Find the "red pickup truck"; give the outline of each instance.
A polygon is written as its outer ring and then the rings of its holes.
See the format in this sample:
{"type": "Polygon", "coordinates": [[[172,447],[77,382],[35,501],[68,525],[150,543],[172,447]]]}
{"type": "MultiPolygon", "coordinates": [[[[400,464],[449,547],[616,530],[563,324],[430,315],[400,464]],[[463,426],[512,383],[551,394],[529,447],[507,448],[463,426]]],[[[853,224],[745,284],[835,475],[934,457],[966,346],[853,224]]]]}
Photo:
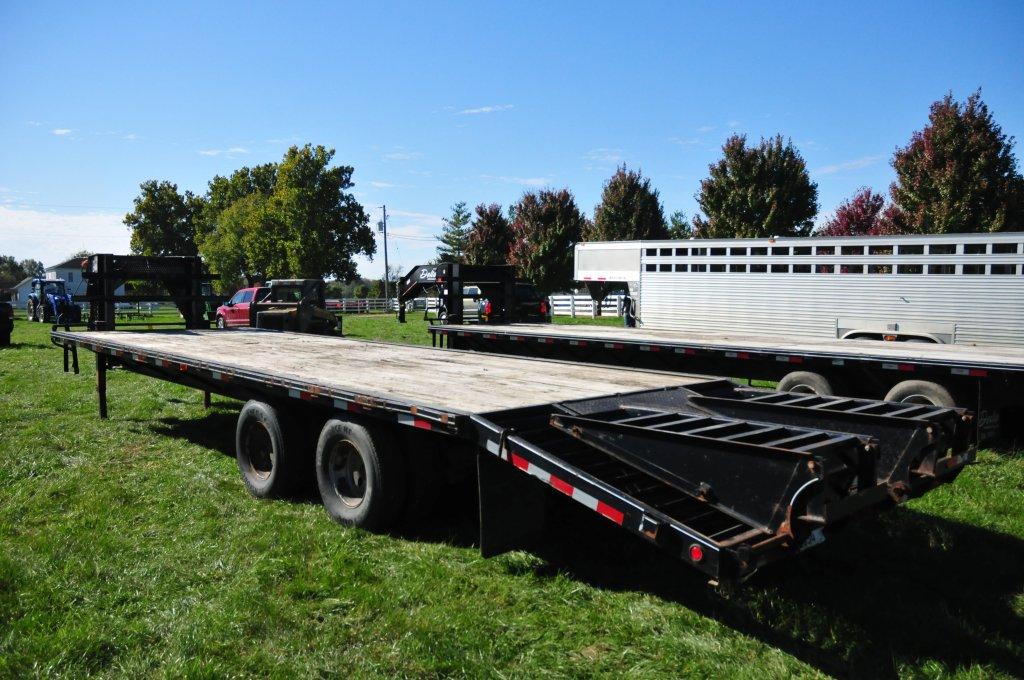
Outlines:
{"type": "Polygon", "coordinates": [[[250,304],[256,296],[258,300],[261,293],[269,289],[262,287],[251,287],[238,290],[231,299],[216,309],[216,324],[218,328],[224,328],[236,326],[248,326],[250,322],[249,310],[250,304]]]}

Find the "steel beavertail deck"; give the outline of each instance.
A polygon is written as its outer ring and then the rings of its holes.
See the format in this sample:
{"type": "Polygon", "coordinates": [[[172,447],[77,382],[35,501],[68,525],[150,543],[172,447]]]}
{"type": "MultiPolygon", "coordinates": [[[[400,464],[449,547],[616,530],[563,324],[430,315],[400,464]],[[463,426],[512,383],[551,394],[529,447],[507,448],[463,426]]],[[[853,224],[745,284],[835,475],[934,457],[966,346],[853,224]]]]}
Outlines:
{"type": "Polygon", "coordinates": [[[703,572],[713,581],[741,579],[771,561],[821,543],[840,522],[915,497],[952,480],[974,456],[972,415],[963,409],[762,391],[716,380],[678,374],[404,346],[282,332],[248,331],[81,332],[53,331],[53,341],[75,355],[78,348],[95,351],[101,404],[105,413],[106,369],[117,367],[207,391],[249,400],[238,421],[238,457],[245,484],[259,498],[268,495],[266,486],[310,457],[297,450],[309,437],[294,434],[296,421],[321,431],[316,452],[316,476],[325,507],[336,521],[379,529],[388,506],[414,504],[431,477],[421,463],[438,447],[475,461],[479,487],[481,551],[488,556],[527,546],[542,527],[551,497],[558,492],[703,572]]]}

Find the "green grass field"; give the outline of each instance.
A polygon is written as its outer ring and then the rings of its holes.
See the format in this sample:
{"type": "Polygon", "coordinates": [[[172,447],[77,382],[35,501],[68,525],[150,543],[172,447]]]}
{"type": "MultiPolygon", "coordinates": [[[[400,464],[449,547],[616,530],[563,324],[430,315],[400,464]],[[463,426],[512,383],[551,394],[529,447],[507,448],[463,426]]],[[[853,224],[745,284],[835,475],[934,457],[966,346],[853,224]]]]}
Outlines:
{"type": "MultiPolygon", "coordinates": [[[[444,676],[499,677],[565,676],[724,677],[752,678],[831,675],[873,677],[1024,677],[1024,456],[1009,449],[987,452],[954,483],[894,511],[859,523],[820,548],[761,572],[740,589],[712,591],[696,573],[568,504],[537,554],[515,553],[484,561],[474,547],[475,511],[471,494],[451,495],[439,509],[399,535],[375,535],[334,525],[314,500],[259,502],[246,495],[233,458],[234,417],[239,403],[217,398],[206,412],[196,391],[117,370],[109,373],[110,420],[97,419],[91,354],[83,353],[81,376],[63,375],[60,351],[48,342],[48,328],[18,320],[12,346],[0,352],[0,677],[444,676]]],[[[347,316],[344,329],[350,337],[429,343],[422,321],[400,326],[387,316],[347,316]]]]}

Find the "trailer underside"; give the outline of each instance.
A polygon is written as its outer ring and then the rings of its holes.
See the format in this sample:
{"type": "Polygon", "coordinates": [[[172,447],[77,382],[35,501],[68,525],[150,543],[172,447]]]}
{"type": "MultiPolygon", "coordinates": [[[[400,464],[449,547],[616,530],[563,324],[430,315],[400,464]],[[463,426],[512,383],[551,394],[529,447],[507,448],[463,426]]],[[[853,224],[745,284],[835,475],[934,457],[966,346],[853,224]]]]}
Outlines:
{"type": "Polygon", "coordinates": [[[105,404],[105,372],[111,365],[207,391],[319,413],[323,419],[339,416],[428,430],[453,438],[478,454],[482,551],[488,556],[528,545],[530,536],[543,528],[544,499],[552,488],[718,580],[743,578],[767,562],[822,542],[830,530],[853,516],[901,502],[952,480],[973,457],[971,415],[961,409],[769,392],[694,376],[366,342],[279,331],[53,332],[54,342],[74,354],[79,347],[96,352],[101,405],[105,404]]]}

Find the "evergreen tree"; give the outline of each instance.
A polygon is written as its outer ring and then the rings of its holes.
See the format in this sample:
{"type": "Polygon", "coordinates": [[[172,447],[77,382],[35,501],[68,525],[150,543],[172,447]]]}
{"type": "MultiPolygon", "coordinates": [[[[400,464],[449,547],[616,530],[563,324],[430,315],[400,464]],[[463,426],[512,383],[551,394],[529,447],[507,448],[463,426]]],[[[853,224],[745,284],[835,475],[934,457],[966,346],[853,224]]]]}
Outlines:
{"type": "Polygon", "coordinates": [[[675,239],[688,239],[694,236],[693,228],[689,220],[683,211],[676,211],[671,215],[669,219],[668,238],[675,239]]]}
{"type": "Polygon", "coordinates": [[[441,235],[436,238],[439,242],[436,261],[440,263],[464,263],[469,236],[470,213],[466,208],[466,202],[462,201],[457,203],[453,206],[451,215],[443,220],[444,224],[441,235]]]}

